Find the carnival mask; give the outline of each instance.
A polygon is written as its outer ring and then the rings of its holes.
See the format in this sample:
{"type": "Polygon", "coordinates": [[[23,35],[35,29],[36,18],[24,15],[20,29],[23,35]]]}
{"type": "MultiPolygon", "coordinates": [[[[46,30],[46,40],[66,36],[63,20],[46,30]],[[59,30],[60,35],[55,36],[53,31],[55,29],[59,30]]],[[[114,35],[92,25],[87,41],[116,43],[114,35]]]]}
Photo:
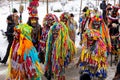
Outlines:
{"type": "Polygon", "coordinates": [[[37,20],[35,19],[31,19],[31,24],[34,28],[37,24],[37,20]]]}
{"type": "Polygon", "coordinates": [[[53,39],[56,40],[58,36],[59,29],[55,29],[52,33],[53,35],[53,39]]]}
{"type": "Polygon", "coordinates": [[[90,46],[92,46],[95,42],[96,41],[92,38],[94,37],[88,37],[87,41],[87,45],[90,46]]]}
{"type": "Polygon", "coordinates": [[[17,39],[18,40],[20,36],[20,32],[17,30],[15,30],[13,34],[15,39],[17,39]]]}
{"type": "Polygon", "coordinates": [[[99,29],[101,24],[101,21],[98,21],[94,20],[93,23],[93,25],[92,25],[94,29],[99,29]]]}

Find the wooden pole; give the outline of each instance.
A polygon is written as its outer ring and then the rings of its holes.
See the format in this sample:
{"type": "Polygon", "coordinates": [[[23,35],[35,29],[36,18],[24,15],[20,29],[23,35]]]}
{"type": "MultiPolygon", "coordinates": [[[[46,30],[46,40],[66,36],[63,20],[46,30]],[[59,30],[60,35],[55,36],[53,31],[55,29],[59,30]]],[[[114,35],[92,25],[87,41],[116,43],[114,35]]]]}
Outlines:
{"type": "Polygon", "coordinates": [[[107,3],[109,3],[109,0],[107,0],[107,3]]]}
{"type": "Polygon", "coordinates": [[[21,5],[23,2],[23,0],[21,0],[21,5]]]}
{"type": "Polygon", "coordinates": [[[13,0],[12,1],[12,10],[13,8],[13,0]]]}
{"type": "Polygon", "coordinates": [[[20,23],[22,23],[22,14],[24,9],[24,5],[23,7],[22,2],[19,7],[20,17],[20,23]]]}
{"type": "Polygon", "coordinates": [[[11,15],[11,11],[10,0],[8,0],[9,2],[9,11],[11,15]]]}
{"type": "Polygon", "coordinates": [[[117,0],[114,0],[114,6],[116,1],[117,0]]]}
{"type": "Polygon", "coordinates": [[[47,15],[49,11],[48,10],[48,0],[47,1],[47,15]]]}
{"type": "Polygon", "coordinates": [[[25,8],[26,10],[26,5],[27,1],[25,0],[25,8]]]}
{"type": "Polygon", "coordinates": [[[97,5],[97,0],[96,1],[96,7],[97,5]]]}
{"type": "MultiPolygon", "coordinates": [[[[82,0],[80,2],[80,9],[79,16],[79,20],[80,22],[80,19],[82,11],[82,0]]],[[[79,22],[79,32],[81,29],[81,23],[79,22]]],[[[83,40],[82,39],[82,34],[80,34],[80,40],[83,40]]],[[[81,32],[80,31],[80,33],[81,33],[81,32]]],[[[81,42],[82,41],[80,41],[80,42],[81,42]]]]}
{"type": "Polygon", "coordinates": [[[80,5],[80,11],[79,16],[81,14],[82,4],[82,0],[81,0],[80,5]]]}

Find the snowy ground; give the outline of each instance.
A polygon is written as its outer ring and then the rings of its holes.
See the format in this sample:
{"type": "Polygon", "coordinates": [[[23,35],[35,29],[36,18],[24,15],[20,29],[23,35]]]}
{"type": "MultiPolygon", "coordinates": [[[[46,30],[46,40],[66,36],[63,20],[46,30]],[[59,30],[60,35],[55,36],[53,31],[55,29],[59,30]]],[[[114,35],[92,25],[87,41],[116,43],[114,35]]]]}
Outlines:
{"type": "MultiPolygon", "coordinates": [[[[5,0],[6,2],[6,4],[5,4],[1,7],[0,8],[0,30],[2,29],[2,30],[6,31],[7,24],[6,23],[6,18],[11,12],[10,10],[12,7],[17,9],[19,12],[19,2],[15,2],[11,3],[10,4],[14,4],[12,6],[10,5],[10,8],[9,5],[7,5],[8,2],[5,0]]],[[[79,80],[79,68],[75,68],[75,66],[74,66],[76,62],[78,59],[79,51],[77,55],[74,59],[73,63],[71,63],[71,64],[68,68],[66,72],[67,79],[65,80],[79,80]]],[[[78,23],[79,13],[80,0],[76,0],[73,2],[68,2],[64,8],[64,11],[69,11],[70,13],[74,13],[75,15],[75,19],[78,23]],[[73,7],[74,7],[72,11],[71,8],[73,7]]],[[[5,54],[8,43],[5,37],[3,36],[2,35],[0,31],[0,56],[1,57],[3,58],[5,54]]],[[[38,10],[39,22],[42,26],[42,22],[43,18],[46,14],[46,4],[40,3],[40,7],[39,5],[38,10]]],[[[59,9],[59,8],[63,9],[60,3],[58,2],[54,3],[50,3],[49,6],[50,8],[49,9],[49,13],[53,13],[57,15],[59,17],[61,13],[60,11],[60,13],[56,13],[52,11],[50,11],[51,8],[54,7],[53,9],[59,9]]],[[[7,66],[5,66],[1,64],[0,65],[0,80],[4,80],[7,72],[7,66]]],[[[111,68],[109,65],[108,72],[108,76],[106,80],[112,80],[113,77],[115,72],[115,68],[114,64],[111,68]]],[[[23,23],[26,23],[29,16],[28,13],[27,9],[28,3],[27,4],[23,4],[25,8],[23,14],[23,23]]],[[[96,5],[96,1],[94,0],[83,0],[82,9],[85,5],[86,6],[87,3],[91,1],[91,2],[95,7],[96,5]]],[[[76,47],[80,49],[79,42],[80,41],[79,36],[76,36],[76,47]]],[[[113,3],[113,0],[108,0],[112,2],[110,3],[113,3]]],[[[99,8],[99,5],[96,6],[99,8]]],[[[44,78],[43,80],[45,80],[44,78]]]]}

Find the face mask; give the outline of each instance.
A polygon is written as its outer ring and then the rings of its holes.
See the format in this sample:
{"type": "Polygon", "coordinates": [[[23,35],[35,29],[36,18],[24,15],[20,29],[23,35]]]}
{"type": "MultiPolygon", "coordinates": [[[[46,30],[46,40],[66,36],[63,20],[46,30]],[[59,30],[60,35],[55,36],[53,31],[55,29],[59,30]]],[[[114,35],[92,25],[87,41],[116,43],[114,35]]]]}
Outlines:
{"type": "Polygon", "coordinates": [[[99,29],[101,24],[101,22],[99,21],[93,21],[93,28],[95,29],[99,29]]]}
{"type": "Polygon", "coordinates": [[[37,22],[37,21],[33,19],[32,21],[31,19],[31,24],[33,24],[37,22]]]}
{"type": "Polygon", "coordinates": [[[57,39],[59,30],[55,29],[52,34],[53,34],[53,39],[56,40],[57,39]]]}
{"type": "Polygon", "coordinates": [[[13,34],[15,39],[19,39],[20,35],[20,33],[16,31],[15,30],[13,34]]]}

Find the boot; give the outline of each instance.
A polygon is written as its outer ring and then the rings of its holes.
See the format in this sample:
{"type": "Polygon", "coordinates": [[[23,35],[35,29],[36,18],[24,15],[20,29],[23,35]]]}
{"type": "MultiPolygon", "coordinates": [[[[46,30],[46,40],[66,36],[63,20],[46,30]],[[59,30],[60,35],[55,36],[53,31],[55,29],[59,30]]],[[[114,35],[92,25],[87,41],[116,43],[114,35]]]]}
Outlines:
{"type": "Polygon", "coordinates": [[[5,62],[2,60],[1,61],[1,56],[0,59],[0,63],[5,64],[7,63],[5,62]]]}

